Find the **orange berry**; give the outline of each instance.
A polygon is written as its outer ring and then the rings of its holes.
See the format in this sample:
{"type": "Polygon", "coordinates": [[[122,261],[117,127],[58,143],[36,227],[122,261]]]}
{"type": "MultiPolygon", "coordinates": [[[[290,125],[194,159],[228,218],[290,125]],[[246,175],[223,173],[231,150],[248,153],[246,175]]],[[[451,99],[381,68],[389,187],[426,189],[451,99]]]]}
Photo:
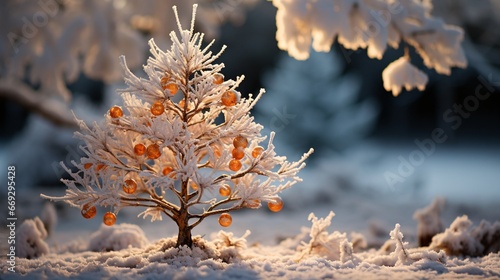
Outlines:
{"type": "Polygon", "coordinates": [[[91,163],[86,163],[82,166],[86,169],[87,169],[91,168],[93,164],[91,163]]]}
{"type": "Polygon", "coordinates": [[[235,147],[232,151],[232,157],[237,160],[238,160],[242,159],[245,155],[244,150],[240,147],[236,148],[235,147]]]}
{"type": "Polygon", "coordinates": [[[134,154],[138,156],[141,156],[145,154],[146,150],[146,149],[145,145],[144,145],[140,143],[134,146],[134,154]]]}
{"type": "Polygon", "coordinates": [[[259,157],[262,153],[264,150],[264,148],[260,146],[255,147],[252,151],[252,157],[255,158],[259,157]]]}
{"type": "Polygon", "coordinates": [[[100,163],[102,164],[98,164],[95,169],[97,170],[95,171],[99,171],[105,168],[106,166],[107,165],[100,163]]]}
{"type": "Polygon", "coordinates": [[[96,214],[96,207],[94,206],[90,206],[90,203],[86,203],[88,204],[83,205],[81,212],[82,216],[86,219],[92,219],[96,214]]]}
{"type": "Polygon", "coordinates": [[[160,147],[156,144],[152,144],[147,147],[146,154],[149,159],[156,159],[160,157],[161,155],[160,147]]]}
{"type": "Polygon", "coordinates": [[[165,166],[162,171],[162,174],[165,176],[169,174],[173,171],[173,168],[170,166],[165,166]]]}
{"type": "Polygon", "coordinates": [[[229,166],[230,170],[235,171],[237,171],[241,169],[242,165],[242,163],[238,160],[234,159],[230,161],[229,166]]]}
{"type": "Polygon", "coordinates": [[[227,91],[222,94],[221,99],[222,104],[228,107],[235,106],[238,101],[238,94],[233,90],[229,90],[231,91],[227,91]]]}
{"type": "Polygon", "coordinates": [[[165,108],[162,102],[158,101],[153,104],[152,105],[150,109],[151,113],[156,116],[162,115],[165,109],[165,108]]]}
{"type": "Polygon", "coordinates": [[[223,75],[219,73],[215,73],[213,76],[213,83],[216,84],[222,84],[224,81],[224,77],[223,75]]]}
{"type": "Polygon", "coordinates": [[[118,118],[123,116],[123,112],[121,108],[122,107],[116,106],[112,106],[114,107],[110,108],[109,113],[112,118],[118,118]]]}
{"type": "Polygon", "coordinates": [[[236,137],[235,137],[233,141],[233,146],[236,148],[240,147],[242,148],[246,148],[248,144],[248,141],[246,137],[240,135],[236,137]]]}
{"type": "Polygon", "coordinates": [[[171,95],[175,95],[178,91],[179,89],[176,83],[172,82],[168,82],[163,88],[165,89],[163,90],[168,90],[171,95]]]}
{"type": "Polygon", "coordinates": [[[222,214],[221,214],[218,220],[220,225],[224,227],[226,227],[230,226],[232,222],[232,218],[230,214],[228,213],[224,213],[222,214]]]}
{"type": "Polygon", "coordinates": [[[268,202],[268,208],[273,212],[278,212],[282,210],[284,204],[282,200],[279,197],[278,199],[277,197],[276,202],[268,202]]]}
{"type": "Polygon", "coordinates": [[[129,194],[133,194],[136,190],[137,188],[137,184],[134,179],[130,179],[125,181],[123,186],[122,187],[125,193],[129,194]]]}
{"type": "Polygon", "coordinates": [[[236,105],[236,104],[238,101],[238,95],[235,90],[230,90],[225,92],[224,92],[221,97],[220,100],[224,106],[230,107],[236,105]]]}
{"type": "Polygon", "coordinates": [[[103,223],[108,226],[112,226],[116,221],[116,215],[114,213],[110,212],[106,212],[103,217],[103,223]]]}
{"type": "Polygon", "coordinates": [[[231,189],[229,185],[226,184],[222,186],[219,189],[219,191],[220,195],[225,196],[229,196],[231,193],[231,189]]]}
{"type": "Polygon", "coordinates": [[[166,76],[162,77],[160,81],[160,85],[161,85],[163,90],[166,90],[167,89],[166,85],[167,85],[170,79],[170,74],[169,76],[166,72],[166,76]]]}

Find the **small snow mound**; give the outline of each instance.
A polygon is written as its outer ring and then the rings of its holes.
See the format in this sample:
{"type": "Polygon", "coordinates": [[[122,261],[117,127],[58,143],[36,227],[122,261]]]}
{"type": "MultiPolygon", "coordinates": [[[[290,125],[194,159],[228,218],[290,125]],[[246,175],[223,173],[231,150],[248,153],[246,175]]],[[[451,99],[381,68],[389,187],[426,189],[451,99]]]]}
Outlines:
{"type": "Polygon", "coordinates": [[[220,259],[220,253],[215,244],[205,240],[199,236],[193,236],[193,245],[192,249],[187,246],[176,247],[176,242],[177,238],[162,239],[148,247],[145,251],[148,255],[147,259],[150,263],[154,262],[167,263],[176,267],[197,267],[202,263],[211,267],[216,270],[224,269],[221,262],[215,261],[220,259]]]}
{"type": "Polygon", "coordinates": [[[149,243],[142,229],[136,225],[123,223],[122,224],[111,226],[111,227],[103,225],[99,230],[91,235],[88,249],[92,251],[116,251],[128,248],[129,247],[134,247],[141,248],[145,246],[149,243]]]}
{"type": "Polygon", "coordinates": [[[200,266],[201,264],[210,266],[214,269],[223,269],[223,263],[233,263],[241,260],[240,251],[246,249],[246,237],[251,233],[248,231],[241,237],[234,237],[234,234],[230,232],[219,231],[216,236],[212,237],[213,241],[208,241],[199,236],[194,236],[192,249],[187,246],[176,247],[176,238],[161,239],[156,243],[150,246],[144,251],[148,253],[148,262],[161,262],[173,265],[187,267],[193,267],[200,266]]]}
{"type": "Polygon", "coordinates": [[[49,248],[47,244],[44,240],[47,236],[47,232],[42,221],[37,217],[33,219],[28,219],[23,222],[17,231],[16,241],[17,247],[17,256],[21,258],[33,259],[49,253],[49,248]]]}

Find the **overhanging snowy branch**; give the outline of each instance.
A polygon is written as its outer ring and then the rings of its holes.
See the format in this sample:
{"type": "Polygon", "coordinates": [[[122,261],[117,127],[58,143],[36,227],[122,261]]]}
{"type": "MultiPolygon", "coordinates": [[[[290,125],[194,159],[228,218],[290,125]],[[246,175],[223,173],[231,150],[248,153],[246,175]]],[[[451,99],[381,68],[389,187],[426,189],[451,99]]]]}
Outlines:
{"type": "MultiPolygon", "coordinates": [[[[303,60],[308,58],[311,46],[315,51],[328,52],[335,40],[348,49],[356,50],[360,48],[367,48],[369,58],[382,58],[387,46],[398,48],[401,42],[412,46],[423,60],[425,65],[441,74],[450,75],[452,67],[466,67],[467,63],[461,44],[463,37],[463,31],[458,27],[445,24],[442,20],[431,16],[432,6],[430,1],[408,0],[397,1],[379,0],[347,0],[343,1],[327,0],[314,1],[310,0],[299,1],[279,0],[273,0],[273,4],[278,8],[276,17],[277,31],[276,36],[279,48],[286,51],[296,59],[303,60]]],[[[383,77],[386,90],[392,90],[394,95],[398,94],[401,87],[411,83],[403,77],[388,79],[389,73],[383,77]]],[[[418,89],[424,90],[426,82],[425,78],[424,87],[419,84],[418,89]]]]}
{"type": "Polygon", "coordinates": [[[77,128],[77,124],[67,106],[66,103],[61,100],[41,95],[23,83],[12,81],[0,80],[0,97],[4,97],[13,101],[21,105],[27,109],[41,116],[56,125],[64,127],[77,128]]]}

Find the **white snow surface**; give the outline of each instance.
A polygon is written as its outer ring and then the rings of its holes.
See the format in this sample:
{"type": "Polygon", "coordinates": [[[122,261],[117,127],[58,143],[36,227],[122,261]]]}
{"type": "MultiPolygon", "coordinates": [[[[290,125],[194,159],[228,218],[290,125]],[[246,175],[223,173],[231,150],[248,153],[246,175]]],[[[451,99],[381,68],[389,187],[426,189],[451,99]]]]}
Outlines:
{"type": "MultiPolygon", "coordinates": [[[[168,219],[152,223],[136,217],[141,209],[124,209],[120,211],[116,226],[103,228],[101,219],[83,220],[78,209],[56,203],[58,222],[51,236],[39,238],[50,248],[37,258],[16,258],[16,273],[9,272],[5,256],[0,259],[0,279],[259,279],[498,279],[500,275],[500,253],[476,257],[447,254],[445,258],[437,251],[417,247],[417,221],[412,219],[414,212],[430,204],[435,195],[446,195],[446,203],[440,214],[445,231],[436,237],[434,246],[452,249],[464,240],[474,245],[473,236],[485,237],[486,241],[499,238],[477,233],[494,233],[500,219],[497,202],[499,195],[496,187],[498,161],[490,147],[485,151],[475,149],[459,154],[443,146],[426,161],[425,167],[406,179],[405,183],[389,189],[382,175],[384,170],[397,171],[397,155],[407,156],[412,149],[395,148],[386,149],[378,145],[376,149],[365,147],[350,155],[351,161],[329,160],[305,170],[304,181],[284,194],[285,208],[279,213],[271,213],[265,209],[238,211],[232,213],[233,223],[224,234],[218,233],[221,229],[215,218],[209,218],[194,229],[193,234],[202,236],[206,249],[164,249],[175,242],[176,225],[168,219]],[[320,248],[300,259],[304,243],[311,244],[311,222],[307,219],[312,211],[326,226],[326,233],[317,235],[316,244],[338,240],[334,251],[320,255],[324,248],[320,248]],[[96,252],[89,249],[91,236],[98,239],[102,236],[103,245],[130,240],[111,252],[104,246],[96,252]],[[395,238],[401,233],[403,246],[411,259],[405,259],[389,234],[393,229],[395,238]],[[106,229],[128,238],[118,236],[107,239],[106,229]],[[336,214],[329,225],[327,218],[331,210],[336,214]],[[137,245],[127,246],[134,239],[144,240],[137,245]],[[239,246],[225,246],[224,238],[239,246]],[[467,180],[455,174],[475,175],[467,180]],[[246,229],[253,232],[244,239],[236,239],[245,235],[246,229]],[[388,159],[378,159],[377,153],[384,154],[388,159]],[[418,187],[422,178],[431,178],[423,181],[424,187],[418,187]],[[483,219],[488,220],[491,224],[479,223],[483,219]],[[341,244],[345,257],[340,256],[340,248],[341,244]],[[347,253],[352,244],[352,256],[347,253]],[[123,226],[124,222],[137,225],[123,226]],[[401,225],[395,230],[396,223],[401,225]]],[[[20,220],[39,215],[44,201],[33,202],[33,188],[19,193],[20,220]]],[[[40,192],[53,195],[62,193],[60,187],[40,192]]],[[[0,242],[2,255],[5,242],[0,242]]],[[[0,236],[5,236],[4,231],[0,230],[0,236]]]]}
{"type": "Polygon", "coordinates": [[[138,226],[127,224],[120,224],[110,227],[102,226],[91,238],[90,242],[85,240],[85,232],[77,237],[70,233],[73,240],[63,245],[58,237],[52,240],[51,251],[38,258],[33,259],[17,258],[16,263],[16,273],[9,272],[6,261],[0,264],[2,279],[46,279],[240,279],[497,279],[500,275],[500,253],[493,253],[480,257],[461,257],[447,256],[444,251],[433,251],[426,247],[412,249],[405,240],[399,224],[383,238],[387,240],[381,248],[357,249],[346,239],[346,235],[335,231],[326,239],[331,221],[334,216],[332,211],[327,217],[318,219],[312,213],[309,218],[314,225],[302,229],[302,233],[285,239],[275,245],[264,245],[260,243],[247,244],[245,238],[248,232],[241,238],[236,237],[230,232],[221,232],[208,236],[194,236],[195,245],[191,250],[187,247],[175,248],[175,237],[164,238],[149,242],[138,226]],[[88,245],[94,243],[101,238],[100,251],[90,251],[88,245]],[[329,246],[337,247],[342,255],[328,254],[329,246]],[[308,245],[313,245],[307,253],[303,249],[308,245]],[[131,246],[122,246],[129,242],[135,243],[131,246]],[[329,240],[325,244],[320,239],[329,240]],[[134,237],[140,242],[133,242],[134,237]],[[318,239],[317,234],[324,236],[318,239]]]}

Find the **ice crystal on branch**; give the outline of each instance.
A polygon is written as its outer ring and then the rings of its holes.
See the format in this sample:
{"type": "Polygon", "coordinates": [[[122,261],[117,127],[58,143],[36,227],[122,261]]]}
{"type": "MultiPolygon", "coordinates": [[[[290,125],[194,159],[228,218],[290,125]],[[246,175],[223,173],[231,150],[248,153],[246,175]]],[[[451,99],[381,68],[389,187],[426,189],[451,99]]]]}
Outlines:
{"type": "MultiPolygon", "coordinates": [[[[286,51],[295,58],[301,60],[309,58],[310,46],[317,51],[328,52],[335,39],[347,49],[355,50],[366,47],[369,58],[381,59],[387,47],[398,48],[401,42],[414,48],[427,67],[435,70],[440,74],[450,75],[452,67],[465,67],[467,63],[463,50],[460,45],[463,38],[463,31],[458,27],[445,24],[441,19],[431,16],[432,6],[431,1],[411,0],[347,0],[343,1],[325,0],[306,0],[302,1],[280,0],[273,0],[273,4],[278,8],[276,20],[278,30],[276,36],[279,48],[286,51]]],[[[388,75],[384,75],[384,87],[397,95],[403,85],[408,88],[410,84],[421,90],[425,87],[427,78],[422,72],[418,75],[424,75],[426,80],[419,78],[419,82],[415,86],[415,81],[408,82],[403,75],[388,81],[388,75]]]]}
{"type": "Polygon", "coordinates": [[[158,221],[165,215],[174,220],[179,228],[177,245],[192,245],[191,230],[209,215],[220,215],[219,222],[224,227],[231,225],[232,218],[228,212],[242,208],[259,208],[264,201],[272,211],[280,211],[283,203],[278,194],[302,179],[297,174],[305,165],[304,160],[312,153],[312,149],[296,162],[288,162],[285,157],[276,155],[273,143],[274,133],[270,134],[267,145],[262,144],[267,137],[261,135],[262,125],[255,123],[250,111],[263,94],[263,89],[256,97],[242,98],[237,88],[243,77],[234,80],[224,79],[221,73],[223,65],[214,62],[222,52],[214,54],[209,50],[213,42],[202,48],[203,34],[194,32],[194,9],[190,30],[183,30],[174,7],[180,34],[170,33],[173,44],[170,50],[162,52],[152,39],[149,43],[151,55],[144,67],[147,77],[139,78],[129,70],[123,55],[121,61],[127,89],[119,91],[123,99],[124,107],[113,106],[105,116],[105,121],[90,128],[84,122],[79,121],[81,131],[75,134],[87,144],[82,149],[86,155],[78,162],[72,162],[78,170],[74,172],[62,164],[73,179],[63,181],[68,188],[64,197],[46,197],[55,200],[61,200],[82,209],[82,215],[86,218],[94,218],[98,206],[111,208],[102,218],[106,225],[114,225],[120,208],[132,206],[147,208],[141,215],[158,221]]]}

